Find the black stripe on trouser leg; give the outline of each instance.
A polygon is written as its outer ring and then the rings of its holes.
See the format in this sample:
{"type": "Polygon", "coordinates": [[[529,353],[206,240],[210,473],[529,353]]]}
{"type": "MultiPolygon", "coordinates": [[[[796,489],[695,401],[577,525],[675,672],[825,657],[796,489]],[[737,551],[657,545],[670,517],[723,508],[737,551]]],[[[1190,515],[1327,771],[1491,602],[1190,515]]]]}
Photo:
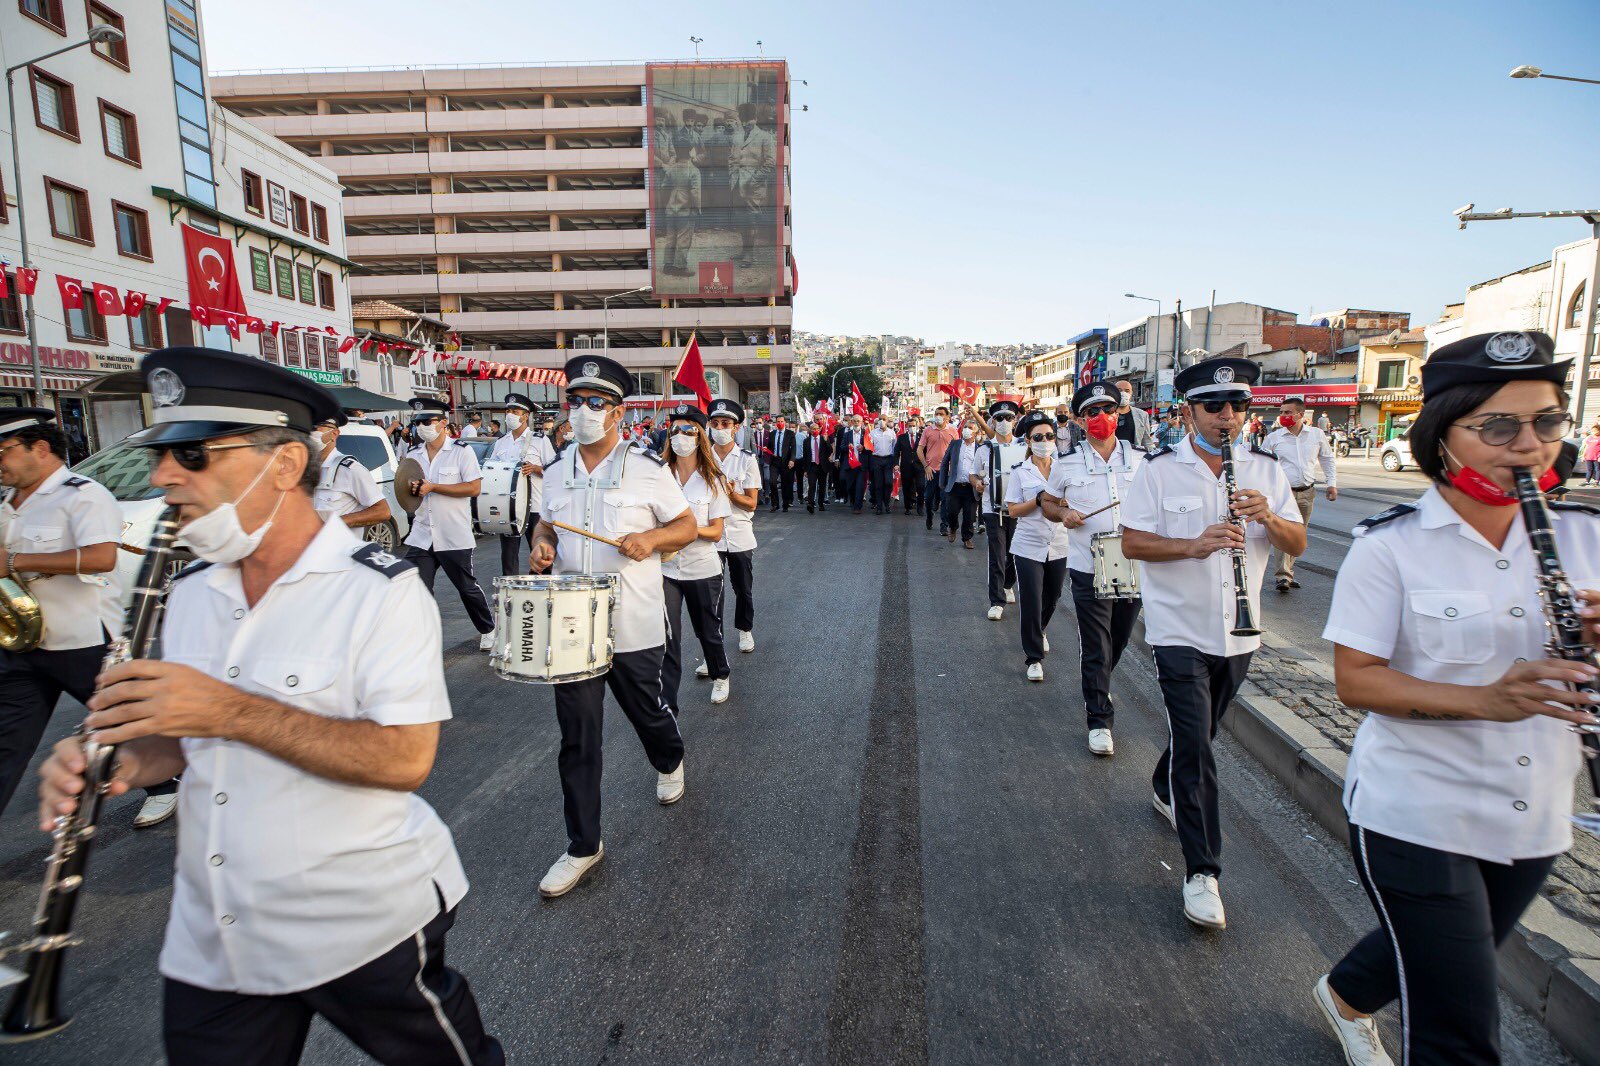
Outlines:
{"type": "Polygon", "coordinates": [[[1001,518],[997,512],[985,512],[983,517],[988,549],[988,597],[991,606],[1005,606],[1005,592],[1015,587],[1017,579],[1016,565],[1010,550],[1010,544],[1016,528],[1016,519],[1008,517],[1001,518]]]}
{"type": "Polygon", "coordinates": [[[596,677],[553,686],[562,743],[558,757],[570,854],[581,857],[595,854],[601,841],[600,798],[604,696],[608,688],[639,736],[650,764],[660,773],[673,771],[683,759],[684,745],[674,717],[662,702],[663,647],[658,647],[614,654],[610,670],[596,677]]]}
{"type": "Polygon", "coordinates": [[[737,631],[752,632],[755,614],[753,596],[753,549],[739,552],[719,552],[720,556],[727,569],[728,582],[734,594],[735,604],[734,626],[737,631]]]}
{"type": "Polygon", "coordinates": [[[1080,672],[1088,729],[1113,728],[1114,710],[1109,688],[1114,671],[1128,643],[1142,604],[1140,599],[1124,600],[1100,599],[1095,596],[1093,573],[1069,569],[1080,644],[1080,672]]]}
{"type": "Polygon", "coordinates": [[[495,628],[492,609],[473,575],[473,553],[472,549],[446,550],[426,549],[411,545],[404,558],[416,566],[426,588],[433,594],[435,573],[442,569],[459,594],[470,621],[480,634],[492,632],[495,628]]]}
{"type": "Polygon", "coordinates": [[[1394,839],[1350,824],[1350,844],[1357,871],[1379,917],[1380,927],[1364,938],[1333,968],[1328,980],[1341,999],[1361,1013],[1373,1013],[1399,998],[1405,1063],[1500,1063],[1497,953],[1548,876],[1555,856],[1500,864],[1394,839]]]}
{"type": "Polygon", "coordinates": [[[1045,562],[1015,556],[1018,613],[1023,651],[1028,664],[1041,662],[1045,654],[1043,643],[1044,631],[1052,617],[1060,597],[1066,574],[1066,558],[1045,562]]]}
{"type": "Polygon", "coordinates": [[[1151,778],[1154,791],[1172,804],[1186,865],[1185,878],[1198,873],[1220,875],[1221,836],[1213,741],[1224,714],[1246,675],[1251,653],[1229,657],[1210,655],[1188,647],[1163,646],[1152,649],[1169,727],[1169,745],[1163,753],[1151,778]]]}

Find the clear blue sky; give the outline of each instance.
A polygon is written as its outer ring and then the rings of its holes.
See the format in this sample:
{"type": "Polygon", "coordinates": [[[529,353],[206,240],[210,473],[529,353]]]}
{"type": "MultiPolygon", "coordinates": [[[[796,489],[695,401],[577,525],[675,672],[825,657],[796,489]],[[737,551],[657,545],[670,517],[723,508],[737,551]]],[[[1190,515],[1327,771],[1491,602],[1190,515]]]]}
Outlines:
{"type": "Polygon", "coordinates": [[[794,246],[802,277],[795,327],[823,332],[916,334],[937,341],[1053,341],[1141,314],[1128,291],[1194,304],[1242,298],[1301,313],[1338,305],[1408,310],[1425,323],[1472,283],[1543,260],[1554,245],[1588,235],[1580,222],[1532,221],[1475,224],[1459,233],[1449,212],[1470,200],[1483,209],[1600,208],[1600,86],[1507,78],[1514,65],[1600,78],[1600,6],[1589,0],[1506,2],[1190,3],[865,3],[831,0],[770,4],[701,0],[663,4],[478,0],[277,0],[265,6],[214,0],[205,7],[212,69],[465,62],[675,59],[692,55],[691,33],[706,57],[754,56],[758,38],[810,85],[794,87],[794,246]]]}

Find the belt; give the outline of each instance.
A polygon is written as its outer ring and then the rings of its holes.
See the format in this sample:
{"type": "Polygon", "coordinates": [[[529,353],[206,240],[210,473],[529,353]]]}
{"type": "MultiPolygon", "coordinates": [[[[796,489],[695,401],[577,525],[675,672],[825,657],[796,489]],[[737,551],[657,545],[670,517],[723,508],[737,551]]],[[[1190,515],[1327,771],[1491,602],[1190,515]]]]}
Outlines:
{"type": "Polygon", "coordinates": [[[1316,488],[1316,483],[1311,483],[1301,486],[1291,486],[1291,492],[1298,492],[1310,490],[1316,488]]]}

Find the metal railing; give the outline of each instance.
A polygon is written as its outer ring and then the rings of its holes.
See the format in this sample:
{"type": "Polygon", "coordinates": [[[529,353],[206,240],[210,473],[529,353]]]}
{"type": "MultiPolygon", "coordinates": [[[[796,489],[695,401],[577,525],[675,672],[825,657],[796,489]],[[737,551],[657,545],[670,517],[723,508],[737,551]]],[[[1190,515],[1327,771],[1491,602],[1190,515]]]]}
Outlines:
{"type": "Polygon", "coordinates": [[[643,60],[587,60],[457,63],[393,64],[350,66],[255,68],[211,72],[210,77],[254,76],[261,75],[423,71],[439,71],[473,69],[524,69],[619,66],[637,66],[670,64],[701,65],[719,63],[768,63],[786,61],[782,56],[767,57],[716,57],[643,60]]]}

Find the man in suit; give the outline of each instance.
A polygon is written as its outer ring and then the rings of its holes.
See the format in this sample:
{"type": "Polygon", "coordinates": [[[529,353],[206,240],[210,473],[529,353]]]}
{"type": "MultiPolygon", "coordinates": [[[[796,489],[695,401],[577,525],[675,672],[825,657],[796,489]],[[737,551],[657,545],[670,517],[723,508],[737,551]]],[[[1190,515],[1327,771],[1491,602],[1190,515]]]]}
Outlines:
{"type": "Polygon", "coordinates": [[[902,495],[905,515],[911,514],[914,506],[918,515],[923,513],[923,487],[925,476],[917,451],[923,429],[921,416],[914,416],[908,422],[904,431],[899,434],[896,440],[894,456],[900,470],[902,495]]]}
{"type": "Polygon", "coordinates": [[[807,432],[799,438],[796,472],[800,487],[800,494],[805,499],[807,513],[814,513],[816,509],[826,510],[826,494],[827,472],[831,455],[831,442],[822,433],[821,420],[814,418],[807,427],[807,432]]]}
{"type": "Polygon", "coordinates": [[[776,510],[780,502],[775,491],[776,481],[773,459],[772,444],[773,433],[770,416],[764,414],[752,432],[750,450],[756,457],[762,481],[761,496],[769,501],[769,510],[776,510]]]}
{"type": "Polygon", "coordinates": [[[838,503],[848,503],[848,479],[846,439],[850,429],[849,416],[838,418],[830,435],[830,442],[832,446],[833,464],[831,483],[831,493],[838,503]]]}
{"type": "Polygon", "coordinates": [[[841,437],[841,448],[838,455],[841,477],[844,481],[849,503],[854,514],[861,514],[869,470],[868,438],[861,415],[851,415],[841,437]],[[850,461],[853,454],[857,464],[852,466],[850,461]]]}
{"type": "MultiPolygon", "coordinates": [[[[781,490],[781,509],[786,512],[790,509],[794,495],[798,445],[797,437],[793,429],[789,428],[786,417],[780,413],[776,419],[776,427],[772,435],[772,450],[774,466],[774,478],[781,490]]],[[[777,510],[779,505],[779,493],[774,493],[770,510],[777,510]]]]}
{"type": "Polygon", "coordinates": [[[1135,448],[1148,452],[1152,450],[1150,416],[1147,411],[1131,406],[1133,387],[1129,381],[1118,381],[1116,385],[1121,394],[1121,405],[1118,410],[1117,438],[1129,441],[1135,448]]]}

